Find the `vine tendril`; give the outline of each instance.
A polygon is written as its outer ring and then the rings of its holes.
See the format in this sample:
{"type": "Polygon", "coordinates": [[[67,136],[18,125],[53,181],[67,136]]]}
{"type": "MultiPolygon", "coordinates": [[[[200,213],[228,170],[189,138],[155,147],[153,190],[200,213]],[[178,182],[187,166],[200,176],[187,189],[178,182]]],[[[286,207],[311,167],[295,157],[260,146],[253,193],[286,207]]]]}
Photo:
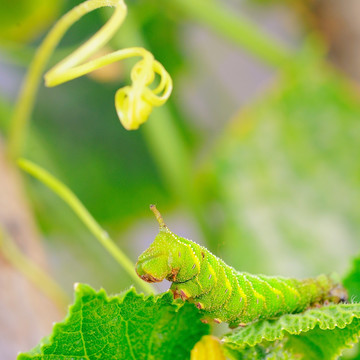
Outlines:
{"type": "Polygon", "coordinates": [[[119,50],[83,64],[79,64],[93,54],[94,52],[107,43],[122,23],[126,15],[126,6],[123,0],[114,0],[105,2],[98,0],[88,0],[72,10],[61,19],[54,29],[58,26],[63,29],[63,33],[86,12],[93,10],[100,6],[117,6],[114,14],[104,26],[84,44],[54,67],[45,74],[45,82],[47,86],[55,86],[78,77],[86,74],[111,63],[135,56],[140,56],[144,58],[136,63],[131,72],[131,77],[132,85],[118,90],[115,96],[115,107],[120,120],[124,127],[128,130],[137,129],[140,125],[146,121],[154,106],[161,106],[167,100],[171,93],[172,87],[172,81],[169,75],[161,64],[155,60],[152,54],[143,48],[138,47],[119,50]],[[155,81],[155,74],[160,75],[160,81],[157,87],[152,90],[148,87],[155,81]],[[79,15],[78,17],[72,16],[72,13],[79,15]],[[61,26],[63,22],[66,26],[61,26]]]}
{"type": "Polygon", "coordinates": [[[142,57],[133,68],[130,76],[132,84],[118,90],[115,96],[115,107],[122,125],[128,130],[134,130],[147,120],[154,106],[160,106],[166,102],[172,92],[172,79],[165,69],[154,57],[150,52],[140,47],[129,48],[116,51],[86,62],[86,60],[109,41],[124,21],[128,10],[123,0],[87,0],[74,8],[60,18],[45,38],[38,50],[31,65],[21,90],[17,106],[15,110],[11,124],[9,146],[10,155],[15,159],[19,154],[27,122],[32,110],[35,96],[39,83],[39,79],[51,55],[68,29],[83,16],[92,11],[105,6],[115,7],[115,11],[107,22],[88,40],[72,53],[48,71],[45,75],[45,82],[46,86],[52,87],[84,75],[114,62],[133,57],[142,57]],[[156,80],[156,74],[160,77],[158,85],[150,88],[156,80]]]}

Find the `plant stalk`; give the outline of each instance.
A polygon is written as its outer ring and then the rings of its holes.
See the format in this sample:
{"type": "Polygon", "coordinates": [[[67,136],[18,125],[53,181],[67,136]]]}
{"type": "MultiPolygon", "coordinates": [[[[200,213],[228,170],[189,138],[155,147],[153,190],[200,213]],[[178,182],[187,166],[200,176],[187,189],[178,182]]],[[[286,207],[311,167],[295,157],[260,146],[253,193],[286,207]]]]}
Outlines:
{"type": "Polygon", "coordinates": [[[134,281],[137,285],[141,287],[145,293],[149,294],[153,293],[153,289],[151,286],[140,279],[135,272],[134,265],[109,236],[107,232],[100,226],[72,191],[62,183],[46,171],[37,165],[25,159],[18,160],[18,165],[25,171],[42,182],[60,197],[75,213],[95,237],[100,243],[123,268],[134,281]]]}

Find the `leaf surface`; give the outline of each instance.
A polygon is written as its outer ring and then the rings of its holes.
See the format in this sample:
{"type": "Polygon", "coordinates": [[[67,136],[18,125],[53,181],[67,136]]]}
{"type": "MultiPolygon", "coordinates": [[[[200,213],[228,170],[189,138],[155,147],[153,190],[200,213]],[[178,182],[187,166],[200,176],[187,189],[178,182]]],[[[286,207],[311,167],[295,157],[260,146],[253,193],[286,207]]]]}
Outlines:
{"type": "Polygon", "coordinates": [[[201,178],[209,184],[208,196],[216,195],[215,200],[220,202],[224,219],[210,218],[211,224],[223,223],[223,231],[216,238],[212,248],[217,249],[218,243],[227,245],[222,252],[222,256],[237,269],[243,269],[251,273],[283,274],[306,277],[319,273],[341,272],[348,259],[358,248],[357,240],[360,233],[359,207],[360,201],[359,181],[360,167],[355,155],[360,153],[360,104],[359,97],[354,87],[322,61],[312,57],[301,61],[281,74],[275,86],[257,101],[242,110],[228,126],[214,152],[209,154],[208,173],[201,178]]]}
{"type": "Polygon", "coordinates": [[[167,292],[158,296],[145,297],[136,293],[134,289],[130,289],[124,295],[108,297],[103,289],[97,292],[87,285],[79,284],[75,290],[75,303],[71,307],[68,315],[64,322],[55,324],[52,335],[44,340],[34,349],[28,353],[19,355],[17,360],[48,360],[60,359],[64,360],[127,359],[177,359],[182,360],[190,357],[190,352],[195,344],[201,337],[209,332],[209,326],[200,322],[200,315],[195,307],[187,303],[174,302],[172,294],[167,292]]]}
{"type": "MultiPolygon", "coordinates": [[[[223,340],[226,346],[233,350],[248,353],[250,347],[256,346],[258,350],[269,342],[281,341],[279,348],[283,348],[293,353],[296,358],[317,359],[335,359],[341,352],[344,348],[348,347],[357,342],[360,334],[360,304],[345,304],[343,305],[334,305],[323,307],[319,309],[312,309],[300,314],[293,314],[285,315],[275,320],[264,320],[256,322],[225,336],[223,340]]],[[[264,354],[270,352],[264,350],[264,354]]]]}
{"type": "Polygon", "coordinates": [[[359,301],[360,299],[360,255],[353,260],[352,268],[351,270],[344,279],[343,283],[347,290],[349,295],[349,299],[353,301],[359,301]]]}

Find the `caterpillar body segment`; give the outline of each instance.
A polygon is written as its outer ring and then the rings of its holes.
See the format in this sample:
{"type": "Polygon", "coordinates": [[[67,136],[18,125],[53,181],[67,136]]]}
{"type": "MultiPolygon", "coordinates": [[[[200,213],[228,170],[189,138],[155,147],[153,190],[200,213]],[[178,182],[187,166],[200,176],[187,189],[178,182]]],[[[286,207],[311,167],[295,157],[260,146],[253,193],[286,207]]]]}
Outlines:
{"type": "Polygon", "coordinates": [[[244,272],[238,272],[205,248],[190,240],[178,236],[170,231],[165,224],[156,208],[151,207],[160,225],[160,231],[151,245],[139,258],[136,267],[137,274],[144,280],[150,282],[158,282],[166,279],[172,282],[171,288],[175,298],[180,297],[195,304],[203,314],[205,320],[212,319],[217,322],[228,322],[230,327],[246,324],[259,319],[278,317],[283,314],[301,312],[312,306],[325,303],[346,301],[347,295],[345,290],[328,276],[324,275],[302,280],[261,275],[254,275],[244,272]]]}

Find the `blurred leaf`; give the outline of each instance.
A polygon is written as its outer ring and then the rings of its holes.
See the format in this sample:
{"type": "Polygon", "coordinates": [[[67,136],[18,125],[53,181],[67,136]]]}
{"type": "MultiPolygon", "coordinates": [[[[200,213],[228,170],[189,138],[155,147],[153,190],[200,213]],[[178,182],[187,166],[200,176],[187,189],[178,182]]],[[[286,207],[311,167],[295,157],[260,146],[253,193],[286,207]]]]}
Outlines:
{"type": "Polygon", "coordinates": [[[219,339],[210,335],[206,335],[201,338],[201,340],[196,343],[194,347],[191,351],[191,360],[225,360],[225,357],[221,347],[219,339]]]}
{"type": "Polygon", "coordinates": [[[23,42],[27,42],[34,39],[37,36],[53,22],[55,18],[59,15],[59,11],[62,4],[62,0],[43,1],[41,0],[22,0],[12,1],[6,0],[1,3],[0,22],[0,40],[23,42]]]}
{"type": "Polygon", "coordinates": [[[344,286],[345,286],[348,292],[349,298],[353,301],[359,301],[360,297],[360,257],[358,257],[353,260],[352,268],[343,281],[344,286]]]}
{"type": "Polygon", "coordinates": [[[218,221],[222,219],[223,233],[218,235],[218,243],[226,245],[224,257],[237,268],[253,272],[275,272],[298,276],[312,275],[319,272],[341,271],[345,269],[346,260],[357,248],[356,241],[360,236],[360,163],[357,159],[360,154],[360,98],[357,90],[332,69],[314,56],[300,56],[298,64],[290,64],[277,80],[277,85],[261,99],[239,113],[227,128],[210,159],[212,170],[208,171],[204,182],[212,181],[213,200],[220,203],[221,213],[217,204],[215,216],[218,221]]]}
{"type": "Polygon", "coordinates": [[[360,304],[347,304],[345,305],[337,305],[325,306],[319,309],[311,309],[301,314],[291,314],[282,316],[278,319],[274,320],[261,320],[231,333],[223,338],[225,345],[240,352],[244,349],[260,344],[265,341],[270,341],[283,340],[283,345],[286,350],[296,354],[297,358],[305,358],[310,360],[325,359],[334,359],[340,355],[341,351],[357,342],[360,334],[360,304]]]}
{"type": "Polygon", "coordinates": [[[282,342],[276,341],[271,343],[264,340],[263,342],[252,347],[248,346],[243,349],[239,350],[224,346],[227,354],[228,352],[230,359],[237,360],[275,360],[279,359],[286,360],[292,360],[297,359],[291,352],[285,349],[282,342]]]}
{"type": "Polygon", "coordinates": [[[137,294],[132,288],[121,296],[108,297],[103,289],[97,292],[87,285],[78,284],[75,289],[75,303],[70,307],[69,314],[63,323],[55,324],[52,335],[41,342],[37,347],[26,354],[18,355],[18,360],[33,359],[75,358],[82,357],[86,358],[119,359],[177,359],[182,360],[190,357],[190,351],[198,339],[209,332],[209,326],[202,323],[197,308],[187,303],[174,303],[172,294],[168,292],[158,296],[145,297],[137,294]]]}

